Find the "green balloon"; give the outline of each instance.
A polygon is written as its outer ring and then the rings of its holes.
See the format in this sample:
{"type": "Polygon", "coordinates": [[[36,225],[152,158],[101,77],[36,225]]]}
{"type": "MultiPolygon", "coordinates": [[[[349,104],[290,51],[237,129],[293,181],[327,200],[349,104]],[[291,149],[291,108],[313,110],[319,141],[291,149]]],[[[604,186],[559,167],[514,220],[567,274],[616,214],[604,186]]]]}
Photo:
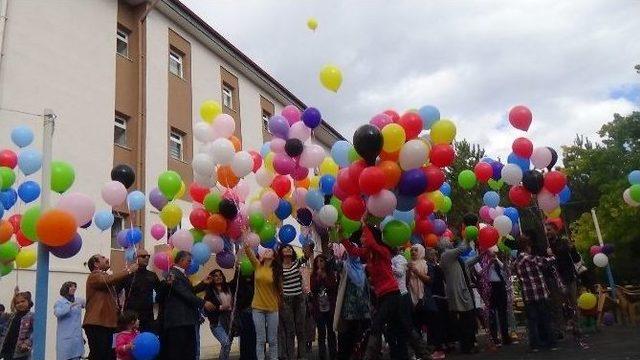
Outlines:
{"type": "Polygon", "coordinates": [[[363,158],[357,153],[357,152],[353,146],[351,146],[348,152],[348,159],[349,163],[353,163],[363,158]]]}
{"type": "Polygon", "coordinates": [[[203,202],[204,207],[208,212],[213,213],[218,213],[219,209],[220,202],[222,201],[222,197],[219,193],[215,192],[210,192],[212,193],[207,194],[204,199],[203,202]]]}
{"type": "Polygon", "coordinates": [[[274,238],[276,234],[276,230],[274,226],[274,225],[267,221],[259,232],[258,234],[262,242],[266,242],[270,241],[274,238]]]}
{"type": "Polygon", "coordinates": [[[66,162],[58,161],[53,161],[51,164],[51,190],[61,194],[63,193],[71,187],[75,179],[75,172],[72,166],[66,162]]]}
{"type": "Polygon", "coordinates": [[[182,185],[182,180],[180,175],[176,172],[171,170],[163,173],[159,176],[158,181],[158,188],[165,197],[170,200],[174,199],[180,190],[182,185]]]}
{"type": "Polygon", "coordinates": [[[251,228],[254,232],[258,232],[264,227],[265,223],[265,219],[263,214],[258,212],[255,212],[249,215],[249,223],[251,228]]]}
{"type": "Polygon", "coordinates": [[[15,180],[15,174],[13,170],[11,168],[2,166],[4,167],[0,167],[0,190],[4,190],[8,189],[14,184],[15,180]]]}
{"type": "Polygon", "coordinates": [[[475,174],[473,171],[466,169],[468,170],[463,170],[458,176],[458,183],[463,189],[468,190],[472,189],[476,184],[477,179],[475,174]]]}
{"type": "Polygon", "coordinates": [[[341,207],[342,201],[340,200],[334,196],[332,196],[329,204],[336,208],[340,217],[341,213],[342,215],[342,205],[341,207]]]}
{"type": "Polygon", "coordinates": [[[19,247],[17,243],[13,242],[6,242],[2,244],[0,244],[0,262],[1,262],[5,263],[13,261],[17,255],[19,251],[19,247]]]}
{"type": "Polygon", "coordinates": [[[493,190],[496,191],[500,190],[504,184],[504,181],[502,180],[498,180],[498,181],[491,179],[489,179],[488,182],[489,187],[493,190]]]}
{"type": "Polygon", "coordinates": [[[4,263],[0,262],[0,277],[8,275],[14,268],[14,262],[4,263]]]}
{"type": "Polygon", "coordinates": [[[240,272],[242,276],[247,277],[251,275],[254,271],[253,265],[251,263],[246,257],[243,257],[240,262],[239,266],[240,268],[240,272]]]}
{"type": "Polygon", "coordinates": [[[191,228],[189,231],[192,235],[194,242],[194,243],[198,243],[202,241],[204,236],[205,235],[203,231],[199,229],[191,228]]]}
{"type": "Polygon", "coordinates": [[[38,241],[36,230],[36,225],[41,215],[40,205],[37,205],[30,208],[23,213],[20,224],[20,228],[25,237],[33,242],[38,241]]]}
{"type": "Polygon", "coordinates": [[[442,213],[447,213],[451,210],[452,206],[452,201],[450,197],[446,196],[444,196],[443,204],[442,205],[441,209],[440,209],[442,213]]]}
{"type": "Polygon", "coordinates": [[[478,228],[475,226],[467,226],[465,229],[465,238],[468,240],[473,240],[477,239],[478,235],[478,228]]]}
{"type": "Polygon", "coordinates": [[[340,223],[344,236],[348,237],[356,231],[361,227],[361,222],[352,220],[345,216],[344,216],[340,219],[340,223]]]}
{"type": "Polygon", "coordinates": [[[409,241],[411,234],[411,230],[409,226],[405,223],[399,220],[391,220],[384,226],[383,233],[383,242],[389,246],[393,248],[399,247],[405,244],[409,241]]]}
{"type": "Polygon", "coordinates": [[[630,192],[629,192],[631,199],[637,202],[640,202],[640,184],[635,184],[630,187],[630,192]]]}
{"type": "Polygon", "coordinates": [[[404,254],[403,254],[405,258],[407,261],[411,261],[411,250],[412,249],[408,248],[406,250],[405,248],[404,254]]]}

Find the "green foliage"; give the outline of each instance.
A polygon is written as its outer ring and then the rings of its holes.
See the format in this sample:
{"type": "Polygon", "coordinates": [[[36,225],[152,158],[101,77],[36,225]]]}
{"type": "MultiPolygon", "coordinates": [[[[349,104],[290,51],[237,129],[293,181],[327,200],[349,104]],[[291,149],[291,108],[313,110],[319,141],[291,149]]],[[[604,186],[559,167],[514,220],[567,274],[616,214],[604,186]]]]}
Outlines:
{"type": "Polygon", "coordinates": [[[485,156],[485,150],[476,144],[471,144],[465,139],[459,141],[455,141],[454,145],[456,152],[456,157],[454,163],[446,169],[447,180],[452,188],[450,199],[451,198],[453,205],[452,210],[448,213],[447,220],[451,229],[458,229],[462,221],[463,215],[470,212],[476,214],[482,205],[482,197],[484,193],[488,189],[488,185],[479,183],[472,189],[467,191],[461,188],[458,183],[458,174],[464,170],[468,169],[473,171],[474,166],[485,156]]]}

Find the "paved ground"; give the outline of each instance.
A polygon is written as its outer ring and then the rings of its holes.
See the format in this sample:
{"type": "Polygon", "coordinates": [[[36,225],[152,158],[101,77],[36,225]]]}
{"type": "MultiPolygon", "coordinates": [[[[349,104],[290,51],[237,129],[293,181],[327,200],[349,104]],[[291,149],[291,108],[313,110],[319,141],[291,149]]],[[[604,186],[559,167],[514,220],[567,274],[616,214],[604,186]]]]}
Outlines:
{"type": "MultiPolygon", "coordinates": [[[[549,359],[568,360],[640,360],[640,328],[625,326],[601,327],[600,332],[587,336],[584,342],[588,345],[588,349],[582,349],[572,337],[559,343],[559,349],[555,351],[544,351],[534,354],[527,352],[528,348],[525,342],[501,348],[494,352],[484,352],[474,355],[466,355],[453,353],[447,355],[447,359],[457,359],[482,360],[486,359],[495,360],[501,360],[536,359],[545,360],[549,359]]],[[[203,360],[212,360],[217,358],[217,352],[212,348],[203,350],[203,360]]],[[[235,360],[240,358],[238,353],[232,353],[231,359],[235,360]]],[[[485,338],[481,335],[480,340],[481,345],[485,343],[485,338]]]]}

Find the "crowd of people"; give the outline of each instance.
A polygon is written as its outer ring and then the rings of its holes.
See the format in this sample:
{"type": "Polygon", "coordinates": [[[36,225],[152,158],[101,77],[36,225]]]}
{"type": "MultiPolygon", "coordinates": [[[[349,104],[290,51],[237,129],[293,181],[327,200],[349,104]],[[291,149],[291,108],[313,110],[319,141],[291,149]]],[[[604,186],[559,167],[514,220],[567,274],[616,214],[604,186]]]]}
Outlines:
{"type": "MultiPolygon", "coordinates": [[[[515,286],[520,290],[525,309],[530,351],[554,350],[568,328],[576,329],[578,280],[582,273],[580,256],[567,238],[561,235],[562,223],[551,221],[546,224],[544,238],[534,230],[527,230],[509,245],[511,252],[486,249],[470,253],[470,243],[464,239],[441,239],[436,248],[426,248],[419,244],[412,244],[408,258],[400,249],[389,248],[382,240],[382,233],[377,224],[365,222],[360,230],[341,242],[347,252],[339,257],[330,252],[315,255],[313,245],[304,247],[303,255],[299,257],[291,245],[282,245],[276,250],[268,249],[258,256],[255,250],[245,245],[243,252],[253,266],[253,273],[241,272],[238,265],[233,279],[228,280],[223,271],[216,269],[194,285],[186,274],[192,255],[182,250],[176,254],[173,265],[163,278],[147,268],[150,257],[146,250],[138,249],[137,261],[111,273],[109,259],[96,254],[86,262],[90,272],[86,284],[86,300],[76,295],[77,283],[65,282],[53,310],[58,322],[56,353],[59,360],[79,359],[84,356],[83,328],[89,348],[89,359],[132,359],[133,341],[140,332],[151,332],[158,335],[161,346],[160,359],[199,359],[200,329],[206,321],[212,334],[220,344],[220,359],[228,359],[232,340],[239,336],[240,359],[379,359],[387,348],[391,359],[443,359],[451,350],[475,354],[482,347],[491,352],[519,340],[514,331],[517,325],[513,316],[515,286]],[[482,344],[476,337],[481,327],[486,329],[489,340],[482,344]],[[317,336],[317,354],[311,344],[317,336]]],[[[31,293],[16,291],[10,312],[0,314],[0,359],[26,359],[30,358],[33,323],[31,293]]],[[[466,215],[463,226],[479,225],[476,215],[466,215]]]]}

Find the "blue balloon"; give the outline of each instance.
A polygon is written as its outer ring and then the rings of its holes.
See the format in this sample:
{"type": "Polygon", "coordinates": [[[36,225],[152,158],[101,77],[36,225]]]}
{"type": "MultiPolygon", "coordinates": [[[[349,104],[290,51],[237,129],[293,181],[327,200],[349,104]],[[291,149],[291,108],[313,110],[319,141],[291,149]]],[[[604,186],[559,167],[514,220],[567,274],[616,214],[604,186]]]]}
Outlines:
{"type": "Polygon", "coordinates": [[[632,185],[640,184],[640,170],[634,170],[629,173],[628,178],[629,183],[632,185]]]}
{"type": "Polygon", "coordinates": [[[395,210],[394,209],[392,217],[396,219],[404,222],[408,224],[411,224],[415,219],[415,214],[413,209],[410,210],[406,211],[395,210]]]}
{"type": "Polygon", "coordinates": [[[264,158],[270,151],[271,153],[270,142],[265,142],[262,146],[260,152],[261,156],[264,158]]]}
{"type": "Polygon", "coordinates": [[[298,239],[301,245],[304,246],[309,245],[312,241],[311,237],[307,234],[300,233],[298,239]]]}
{"type": "Polygon", "coordinates": [[[334,176],[327,174],[325,174],[320,178],[319,183],[319,188],[321,192],[325,195],[329,195],[333,194],[333,189],[336,182],[336,180],[334,176]]]}
{"type": "Polygon", "coordinates": [[[23,202],[29,203],[35,200],[39,197],[41,190],[39,184],[33,181],[29,180],[22,183],[18,188],[18,195],[23,202]]]}
{"type": "Polygon", "coordinates": [[[492,179],[497,181],[501,179],[501,171],[504,166],[502,163],[498,162],[493,162],[491,164],[493,172],[492,179]]]}
{"type": "Polygon", "coordinates": [[[277,243],[275,237],[264,243],[261,243],[261,246],[268,249],[274,249],[277,243]]]}
{"type": "Polygon", "coordinates": [[[449,183],[445,182],[444,182],[440,188],[441,193],[446,196],[450,196],[451,192],[451,187],[449,183]]]}
{"type": "Polygon", "coordinates": [[[491,164],[496,161],[490,158],[486,157],[480,160],[480,162],[484,162],[490,164],[491,164]]]}
{"type": "Polygon", "coordinates": [[[428,182],[427,178],[424,172],[420,169],[412,169],[402,173],[399,183],[398,188],[400,194],[416,198],[422,193],[426,190],[428,182]]]}
{"type": "Polygon", "coordinates": [[[507,163],[514,164],[518,166],[522,169],[523,172],[529,170],[530,164],[530,160],[526,158],[523,158],[519,156],[514,153],[512,153],[508,156],[507,161],[507,163]]]}
{"type": "Polygon", "coordinates": [[[561,204],[565,204],[570,200],[571,196],[571,191],[567,185],[565,185],[565,186],[561,192],[559,194],[559,203],[561,204]]]}
{"type": "Polygon", "coordinates": [[[519,223],[515,222],[514,222],[512,226],[511,235],[514,236],[518,236],[520,233],[520,228],[519,223]]]}
{"type": "Polygon", "coordinates": [[[133,341],[134,346],[131,352],[133,356],[136,360],[154,360],[159,353],[160,349],[160,343],[159,338],[155,334],[148,332],[143,332],[136,336],[136,337],[133,341]]]}
{"type": "Polygon", "coordinates": [[[18,147],[22,148],[27,146],[31,144],[34,138],[33,131],[29,127],[21,125],[23,126],[18,126],[13,129],[11,133],[11,139],[18,147]]]}
{"type": "Polygon", "coordinates": [[[36,149],[30,148],[26,148],[19,151],[18,157],[18,166],[21,171],[27,176],[32,174],[36,172],[41,168],[42,160],[42,153],[36,149]]]}
{"type": "Polygon", "coordinates": [[[9,188],[5,190],[0,192],[0,201],[2,205],[5,210],[9,210],[17,201],[18,195],[16,191],[12,188],[9,188]]]}
{"type": "Polygon", "coordinates": [[[193,260],[193,257],[192,260],[185,271],[187,275],[192,275],[198,272],[200,265],[193,260]]]}
{"type": "Polygon", "coordinates": [[[94,222],[99,229],[103,231],[107,229],[111,228],[114,222],[114,216],[110,210],[102,210],[96,212],[94,218],[94,222]]]}
{"type": "Polygon", "coordinates": [[[421,236],[417,234],[412,234],[410,241],[412,245],[419,244],[423,245],[423,240],[421,236]]]}
{"type": "Polygon", "coordinates": [[[278,218],[278,219],[283,220],[287,218],[291,215],[292,211],[292,205],[287,201],[283,199],[280,199],[279,202],[277,209],[276,208],[275,213],[278,218]]]}
{"type": "Polygon", "coordinates": [[[331,155],[335,162],[342,168],[346,167],[350,164],[349,161],[349,151],[351,147],[350,143],[344,140],[341,140],[334,143],[331,149],[331,155]]]}
{"type": "Polygon", "coordinates": [[[128,229],[127,236],[126,234],[127,241],[129,244],[134,245],[138,244],[142,239],[143,238],[143,234],[140,228],[135,227],[137,228],[134,228],[128,229]]]}
{"type": "Polygon", "coordinates": [[[127,202],[128,206],[131,211],[137,211],[143,209],[145,204],[145,194],[138,190],[137,190],[130,192],[127,196],[127,202]]]}
{"type": "Polygon", "coordinates": [[[513,224],[515,224],[517,223],[519,218],[519,214],[517,209],[513,207],[507,207],[506,209],[505,207],[503,214],[508,217],[509,217],[513,224]]]}
{"type": "Polygon", "coordinates": [[[122,229],[117,233],[116,238],[117,241],[119,245],[123,248],[128,248],[132,245],[128,238],[128,229],[122,229]]]}
{"type": "Polygon", "coordinates": [[[441,219],[435,219],[433,222],[433,232],[434,234],[439,236],[443,235],[446,231],[447,230],[447,226],[445,221],[441,219]]]}
{"type": "Polygon", "coordinates": [[[197,264],[202,265],[206,263],[210,259],[211,255],[211,250],[208,245],[202,242],[193,244],[191,251],[193,261],[197,264]]]}
{"type": "Polygon", "coordinates": [[[125,251],[125,260],[130,263],[135,261],[136,259],[137,254],[136,253],[136,248],[132,246],[132,247],[127,248],[125,251]]]}
{"type": "Polygon", "coordinates": [[[483,199],[484,204],[492,208],[493,208],[497,207],[500,201],[500,197],[498,193],[494,191],[489,191],[484,194],[483,199]]]}
{"type": "Polygon", "coordinates": [[[435,107],[430,105],[426,105],[419,108],[418,112],[423,122],[423,128],[428,131],[434,123],[440,119],[440,114],[439,110],[435,107]]]}
{"type": "Polygon", "coordinates": [[[314,210],[319,210],[323,205],[324,207],[324,197],[319,191],[315,190],[309,190],[305,196],[305,200],[307,204],[310,208],[314,210]]]}
{"type": "Polygon", "coordinates": [[[287,244],[294,240],[296,236],[296,230],[292,225],[288,224],[286,224],[279,229],[278,236],[279,238],[282,243],[287,244]]]}
{"type": "Polygon", "coordinates": [[[5,211],[3,206],[0,206],[0,218],[2,218],[4,214],[5,211]]]}
{"type": "Polygon", "coordinates": [[[411,196],[398,194],[397,196],[396,194],[397,200],[397,202],[396,209],[402,211],[408,211],[414,208],[417,202],[417,197],[415,196],[411,196]]]}

